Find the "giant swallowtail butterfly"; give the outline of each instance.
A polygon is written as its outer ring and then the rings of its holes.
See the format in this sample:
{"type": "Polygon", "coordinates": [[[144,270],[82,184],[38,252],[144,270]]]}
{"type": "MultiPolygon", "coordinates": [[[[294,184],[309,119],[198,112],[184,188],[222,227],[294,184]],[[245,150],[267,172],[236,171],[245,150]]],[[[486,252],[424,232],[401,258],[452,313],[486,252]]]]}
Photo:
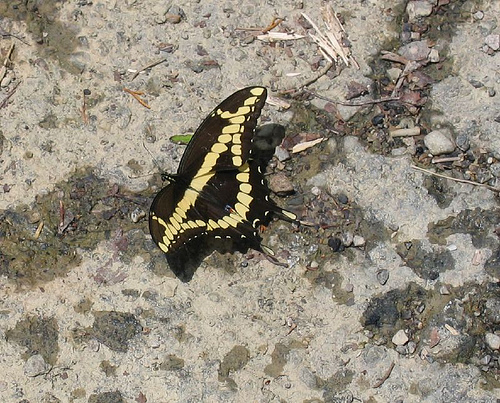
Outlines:
{"type": "Polygon", "coordinates": [[[192,137],[182,157],[176,174],[164,174],[170,183],[157,194],[152,203],[149,216],[149,228],[153,239],[160,249],[167,254],[174,253],[195,238],[207,235],[222,238],[245,238],[251,247],[272,256],[272,250],[260,244],[259,228],[271,212],[289,220],[296,220],[295,214],[280,208],[269,198],[269,191],[265,183],[261,167],[252,157],[252,142],[258,118],[266,99],[267,90],[262,87],[249,87],[238,91],[227,98],[209,114],[192,137]]]}

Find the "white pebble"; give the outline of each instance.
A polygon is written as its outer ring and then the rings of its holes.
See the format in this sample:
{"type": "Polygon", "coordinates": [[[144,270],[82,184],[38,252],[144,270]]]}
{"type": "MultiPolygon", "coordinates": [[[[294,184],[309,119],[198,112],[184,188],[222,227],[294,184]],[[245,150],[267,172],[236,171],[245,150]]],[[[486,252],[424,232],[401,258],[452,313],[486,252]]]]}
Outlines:
{"type": "Polygon", "coordinates": [[[452,141],[448,132],[444,130],[434,130],[425,136],[424,141],[425,145],[429,150],[432,155],[437,155],[450,153],[454,151],[455,147],[455,143],[452,141]]]}
{"type": "Polygon", "coordinates": [[[432,4],[426,1],[409,1],[406,10],[410,21],[415,21],[419,18],[428,16],[432,13],[433,9],[432,4]]]}
{"type": "Polygon", "coordinates": [[[409,340],[409,339],[404,330],[400,330],[393,336],[392,341],[396,346],[402,346],[406,344],[409,340]]]}
{"type": "Polygon", "coordinates": [[[24,372],[26,376],[31,377],[35,377],[46,373],[50,370],[50,365],[46,363],[44,359],[39,353],[30,357],[26,362],[24,366],[24,372]]]}
{"type": "Polygon", "coordinates": [[[500,348],[500,336],[497,335],[492,333],[487,333],[485,337],[486,342],[491,349],[495,350],[499,350],[500,348]]]}
{"type": "Polygon", "coordinates": [[[353,239],[353,244],[355,247],[359,247],[364,246],[366,241],[365,240],[362,236],[358,235],[355,235],[353,239]]]}

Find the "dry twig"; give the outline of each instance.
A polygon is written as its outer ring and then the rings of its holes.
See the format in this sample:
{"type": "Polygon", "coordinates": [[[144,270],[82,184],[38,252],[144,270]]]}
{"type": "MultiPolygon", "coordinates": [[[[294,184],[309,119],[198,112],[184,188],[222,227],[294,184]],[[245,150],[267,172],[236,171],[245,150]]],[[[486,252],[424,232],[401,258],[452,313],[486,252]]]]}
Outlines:
{"type": "Polygon", "coordinates": [[[124,91],[130,94],[143,106],[149,109],[151,109],[151,107],[139,96],[144,95],[144,92],[142,91],[135,91],[125,88],[123,88],[124,91]]]}
{"type": "Polygon", "coordinates": [[[389,377],[391,373],[395,366],[395,362],[391,362],[391,365],[381,379],[375,383],[372,387],[373,388],[379,388],[389,377]]]}
{"type": "Polygon", "coordinates": [[[84,124],[88,124],[87,104],[87,94],[90,92],[87,89],[83,91],[83,101],[81,111],[84,124]]]}
{"type": "Polygon", "coordinates": [[[313,22],[311,18],[304,13],[302,15],[311,25],[316,32],[316,34],[309,33],[309,35],[314,42],[318,45],[323,56],[330,62],[334,62],[340,57],[346,66],[352,64],[359,69],[359,66],[351,54],[350,48],[344,45],[345,30],[336,15],[331,6],[327,6],[323,11],[323,14],[326,28],[324,33],[322,33],[317,25],[313,22]]]}
{"type": "Polygon", "coordinates": [[[408,128],[403,128],[391,130],[390,129],[389,133],[391,137],[409,137],[416,136],[420,135],[421,131],[421,130],[419,126],[414,126],[416,127],[408,128]]]}
{"type": "Polygon", "coordinates": [[[284,21],[284,18],[274,17],[272,21],[267,27],[263,28],[243,28],[239,27],[234,29],[237,31],[252,31],[259,32],[263,34],[264,34],[270,31],[276,27],[284,21]]]}
{"type": "Polygon", "coordinates": [[[10,60],[10,57],[13,51],[14,47],[14,43],[13,42],[7,53],[6,57],[0,70],[0,82],[2,81],[6,74],[7,70],[7,66],[10,60]]]}
{"type": "Polygon", "coordinates": [[[8,101],[10,98],[16,91],[21,82],[20,80],[19,82],[17,82],[11,90],[12,91],[8,92],[4,99],[0,102],[0,109],[4,108],[7,105],[8,101]]]}
{"type": "Polygon", "coordinates": [[[41,220],[35,232],[34,237],[36,239],[38,239],[44,226],[44,222],[42,221],[41,220]]]}
{"type": "Polygon", "coordinates": [[[20,37],[14,34],[10,33],[6,31],[1,28],[0,29],[0,36],[5,37],[11,37],[16,39],[20,41],[29,46],[31,45],[27,42],[27,41],[20,37]]]}
{"type": "Polygon", "coordinates": [[[385,97],[378,99],[372,100],[368,100],[356,102],[350,102],[336,101],[332,99],[318,94],[312,91],[305,89],[305,93],[306,92],[318,98],[334,104],[339,104],[345,106],[363,106],[367,105],[380,103],[384,102],[393,101],[399,100],[399,97],[385,97]]]}
{"type": "Polygon", "coordinates": [[[433,172],[429,170],[428,170],[414,165],[410,165],[413,169],[418,170],[430,175],[442,178],[447,179],[461,183],[464,183],[476,186],[484,187],[496,193],[500,193],[500,189],[494,187],[489,185],[476,182],[464,179],[456,178],[433,172]]]}
{"type": "Polygon", "coordinates": [[[146,66],[136,71],[131,80],[132,81],[142,72],[146,70],[156,66],[166,61],[167,59],[168,58],[163,58],[146,66]]]}

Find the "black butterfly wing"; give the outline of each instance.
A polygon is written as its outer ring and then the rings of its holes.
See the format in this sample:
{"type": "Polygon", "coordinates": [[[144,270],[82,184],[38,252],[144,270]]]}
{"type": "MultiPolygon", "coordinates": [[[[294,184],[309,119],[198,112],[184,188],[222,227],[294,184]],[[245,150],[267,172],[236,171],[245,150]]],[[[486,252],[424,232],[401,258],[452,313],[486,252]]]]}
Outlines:
{"type": "MultiPolygon", "coordinates": [[[[276,212],[286,219],[295,220],[295,215],[281,209],[268,198],[269,191],[265,185],[262,173],[258,164],[249,159],[254,131],[267,94],[266,88],[261,87],[248,87],[231,95],[209,114],[193,136],[185,151],[180,163],[177,174],[171,177],[172,183],[161,190],[154,199],[150,211],[149,223],[151,235],[156,244],[166,253],[174,252],[194,238],[207,234],[219,237],[230,237],[247,238],[255,249],[262,250],[258,233],[258,226],[264,221],[269,212],[276,212]]],[[[272,255],[271,250],[266,247],[265,252],[272,255]]]]}
{"type": "Polygon", "coordinates": [[[172,183],[161,190],[155,198],[151,207],[150,222],[150,231],[155,242],[165,253],[174,252],[193,239],[205,235],[210,235],[221,238],[246,239],[252,248],[263,251],[269,255],[273,254],[272,250],[260,244],[259,226],[266,223],[270,213],[276,213],[287,220],[295,220],[296,216],[292,213],[278,207],[269,197],[269,191],[264,181],[264,177],[257,163],[253,161],[249,161],[241,166],[238,170],[222,171],[211,177],[201,192],[196,192],[189,188],[183,193],[178,183],[172,183]]]}
{"type": "Polygon", "coordinates": [[[204,233],[206,225],[205,218],[201,216],[192,208],[197,198],[198,194],[189,189],[181,183],[173,182],[166,186],[156,195],[150,208],[149,223],[149,227],[151,235],[154,241],[164,253],[174,252],[191,239],[196,238],[204,233]]]}
{"type": "Polygon", "coordinates": [[[210,171],[214,171],[236,169],[247,161],[250,153],[253,134],[267,95],[267,90],[263,87],[249,87],[238,91],[227,98],[211,112],[195,132],[184,153],[177,171],[178,175],[185,175],[191,177],[201,176],[210,171]]]}
{"type": "Polygon", "coordinates": [[[213,219],[209,230],[214,236],[239,239],[246,239],[253,249],[260,250],[270,255],[274,254],[272,250],[260,244],[259,227],[269,222],[269,214],[274,213],[290,221],[296,220],[296,215],[277,206],[269,197],[269,190],[265,183],[264,176],[257,162],[249,160],[236,171],[222,171],[212,178],[200,196],[200,205],[207,206],[204,214],[209,217],[217,217],[218,220],[213,219]]]}

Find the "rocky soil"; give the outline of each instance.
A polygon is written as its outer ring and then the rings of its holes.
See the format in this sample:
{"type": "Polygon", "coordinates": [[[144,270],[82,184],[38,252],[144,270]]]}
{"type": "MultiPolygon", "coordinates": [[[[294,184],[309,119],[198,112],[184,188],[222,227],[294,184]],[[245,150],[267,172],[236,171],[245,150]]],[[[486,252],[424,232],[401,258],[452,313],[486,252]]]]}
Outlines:
{"type": "Polygon", "coordinates": [[[500,2],[456,0],[252,1],[237,2],[125,0],[7,1],[0,2],[0,400],[4,402],[283,402],[497,402],[499,398],[500,302],[500,135],[500,2]],[[257,252],[215,248],[193,252],[192,271],[175,275],[149,236],[146,219],[150,202],[161,186],[160,172],[175,172],[185,147],[169,140],[172,135],[191,133],[218,103],[236,90],[251,85],[264,85],[272,95],[259,121],[286,126],[286,138],[269,164],[268,177],[275,201],[300,215],[302,226],[275,220],[263,234],[264,241],[288,267],[273,264],[257,252]],[[310,35],[326,34],[325,11],[331,6],[345,30],[341,44],[352,56],[330,61],[310,35]],[[288,36],[271,41],[269,32],[288,36]],[[306,148],[294,154],[293,145],[306,148]],[[325,138],[314,145],[305,142],[325,138]]]}

